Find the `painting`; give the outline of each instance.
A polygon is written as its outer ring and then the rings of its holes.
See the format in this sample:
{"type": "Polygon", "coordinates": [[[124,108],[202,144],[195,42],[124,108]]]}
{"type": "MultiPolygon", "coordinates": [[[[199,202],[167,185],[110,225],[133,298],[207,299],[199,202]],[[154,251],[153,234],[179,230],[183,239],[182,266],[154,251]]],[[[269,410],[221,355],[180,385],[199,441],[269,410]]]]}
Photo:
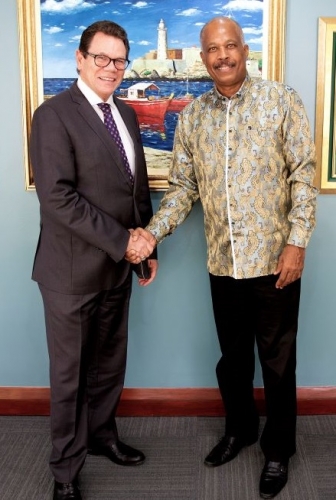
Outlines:
{"type": "Polygon", "coordinates": [[[336,95],[336,17],[332,18],[320,17],[319,22],[318,51],[317,82],[316,103],[315,138],[317,157],[317,181],[321,194],[336,194],[336,107],[335,103],[336,95]]]}
{"type": "Polygon", "coordinates": [[[59,0],[18,0],[18,9],[21,71],[22,77],[22,99],[26,190],[34,190],[34,179],[28,156],[30,128],[33,112],[43,100],[69,87],[76,78],[75,54],[82,31],[94,21],[105,19],[113,20],[125,28],[129,37],[131,50],[130,55],[131,62],[125,73],[124,81],[115,94],[133,107],[138,115],[147,163],[150,187],[153,191],[167,189],[167,175],[172,152],[173,138],[179,112],[193,99],[214,86],[200,59],[199,33],[203,25],[213,17],[223,15],[233,18],[242,25],[246,42],[251,50],[247,64],[250,75],[282,81],[284,66],[284,48],[286,0],[201,0],[196,4],[190,0],[150,0],[59,0]],[[146,106],[139,105],[146,100],[146,106]]]}

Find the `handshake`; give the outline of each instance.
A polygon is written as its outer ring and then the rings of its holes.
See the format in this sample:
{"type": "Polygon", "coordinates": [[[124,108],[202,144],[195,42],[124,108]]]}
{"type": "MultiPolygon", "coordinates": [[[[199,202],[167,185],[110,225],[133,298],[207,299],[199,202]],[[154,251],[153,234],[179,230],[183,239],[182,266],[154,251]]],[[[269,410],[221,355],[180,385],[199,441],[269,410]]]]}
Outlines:
{"type": "Polygon", "coordinates": [[[128,230],[131,234],[125,254],[125,259],[132,264],[138,264],[142,261],[149,257],[155,248],[157,244],[155,237],[148,231],[140,227],[128,230]]]}

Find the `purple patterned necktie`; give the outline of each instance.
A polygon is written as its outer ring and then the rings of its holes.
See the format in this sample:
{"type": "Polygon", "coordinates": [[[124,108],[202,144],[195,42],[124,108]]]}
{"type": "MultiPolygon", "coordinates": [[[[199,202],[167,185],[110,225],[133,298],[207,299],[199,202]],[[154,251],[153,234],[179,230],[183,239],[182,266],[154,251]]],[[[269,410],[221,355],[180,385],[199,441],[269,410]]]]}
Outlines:
{"type": "Polygon", "coordinates": [[[102,110],[104,117],[104,123],[109,132],[117,145],[122,157],[126,171],[133,185],[134,179],[128,160],[116,123],[112,115],[110,104],[106,103],[99,103],[98,106],[102,110]]]}

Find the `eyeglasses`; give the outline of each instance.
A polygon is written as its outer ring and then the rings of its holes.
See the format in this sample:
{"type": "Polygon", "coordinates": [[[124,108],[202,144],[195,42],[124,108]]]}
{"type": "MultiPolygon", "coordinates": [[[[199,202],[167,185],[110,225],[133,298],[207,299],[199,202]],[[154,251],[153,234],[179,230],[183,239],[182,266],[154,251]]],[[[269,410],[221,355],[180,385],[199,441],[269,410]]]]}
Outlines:
{"type": "Polygon", "coordinates": [[[118,58],[114,59],[109,57],[105,55],[89,53],[90,52],[82,52],[94,58],[94,62],[96,66],[103,68],[106,67],[112,62],[117,70],[125,70],[128,66],[130,62],[128,59],[118,58]]]}

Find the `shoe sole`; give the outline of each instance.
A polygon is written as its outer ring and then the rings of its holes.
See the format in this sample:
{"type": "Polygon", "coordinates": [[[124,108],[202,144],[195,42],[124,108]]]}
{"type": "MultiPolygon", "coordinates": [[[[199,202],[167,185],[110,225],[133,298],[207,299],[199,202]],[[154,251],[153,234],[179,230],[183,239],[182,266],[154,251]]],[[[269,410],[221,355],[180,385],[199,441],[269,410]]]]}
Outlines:
{"type": "Polygon", "coordinates": [[[254,444],[258,441],[258,436],[257,438],[253,438],[252,440],[246,442],[242,447],[237,453],[230,457],[230,459],[224,461],[219,463],[214,464],[205,460],[204,461],[204,465],[206,465],[208,467],[215,468],[230,462],[231,461],[237,457],[240,452],[244,447],[248,447],[253,445],[254,444]]]}
{"type": "Polygon", "coordinates": [[[279,494],[282,490],[284,488],[281,488],[280,491],[274,494],[264,494],[261,492],[259,492],[261,498],[265,499],[263,500],[268,500],[273,498],[279,494]]]}
{"type": "Polygon", "coordinates": [[[215,468],[223,465],[230,462],[231,461],[236,458],[239,453],[238,451],[238,453],[232,456],[228,459],[222,462],[214,464],[215,463],[207,462],[208,461],[204,460],[204,465],[206,465],[208,467],[215,468]]]}
{"type": "Polygon", "coordinates": [[[120,462],[113,459],[107,455],[97,452],[96,452],[92,450],[88,450],[87,453],[88,455],[97,456],[101,456],[105,458],[118,465],[123,466],[135,466],[143,464],[145,461],[145,459],[134,462],[120,462]]]}

